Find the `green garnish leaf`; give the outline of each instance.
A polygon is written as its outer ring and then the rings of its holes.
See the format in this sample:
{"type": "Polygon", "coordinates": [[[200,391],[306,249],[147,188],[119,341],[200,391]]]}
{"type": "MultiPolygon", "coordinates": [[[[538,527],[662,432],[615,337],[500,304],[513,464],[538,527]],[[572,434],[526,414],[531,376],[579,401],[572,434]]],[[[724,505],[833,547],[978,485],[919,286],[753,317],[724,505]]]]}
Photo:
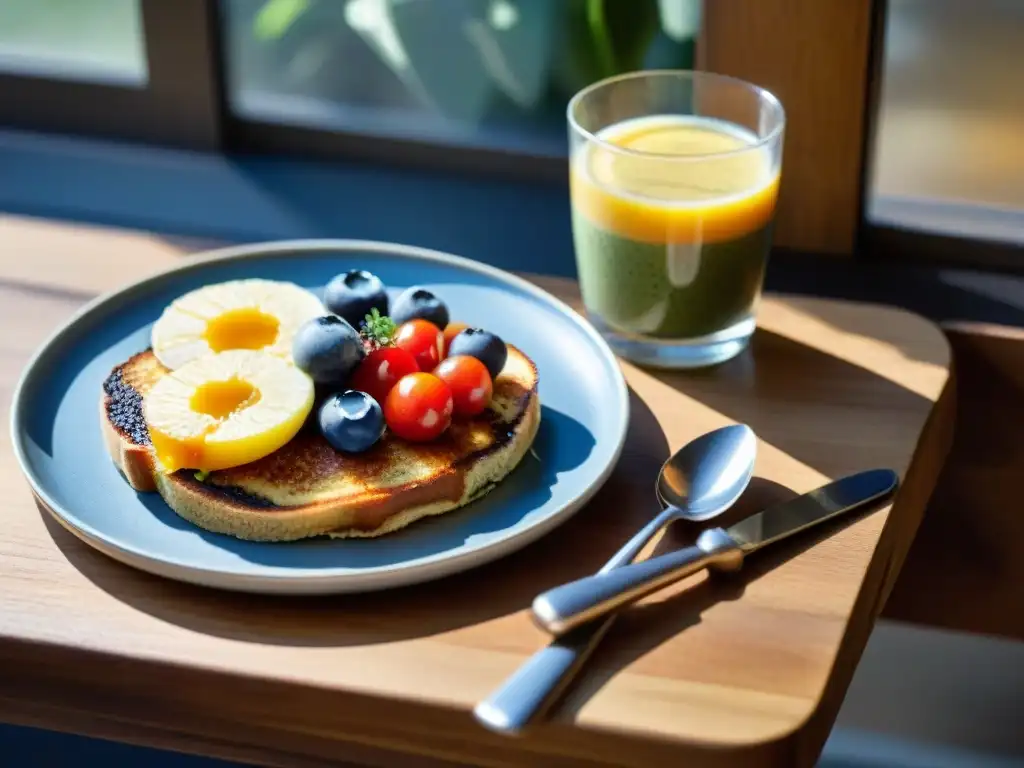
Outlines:
{"type": "Polygon", "coordinates": [[[205,482],[205,481],[211,473],[210,471],[197,470],[194,474],[197,481],[201,482],[205,482]]]}
{"type": "Polygon", "coordinates": [[[387,346],[391,344],[397,328],[396,324],[390,317],[381,315],[375,307],[365,316],[362,334],[366,338],[378,346],[387,346]]]}

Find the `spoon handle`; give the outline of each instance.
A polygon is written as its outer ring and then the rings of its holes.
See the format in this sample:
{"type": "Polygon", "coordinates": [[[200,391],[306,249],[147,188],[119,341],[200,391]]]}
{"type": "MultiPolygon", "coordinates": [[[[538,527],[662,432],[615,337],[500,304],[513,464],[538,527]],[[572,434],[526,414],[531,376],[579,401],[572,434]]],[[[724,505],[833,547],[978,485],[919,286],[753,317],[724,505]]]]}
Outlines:
{"type": "Polygon", "coordinates": [[[555,634],[563,634],[606,614],[644,597],[674,582],[708,567],[719,566],[732,569],[739,567],[743,559],[743,551],[740,545],[722,529],[715,528],[704,531],[695,545],[616,569],[610,572],[587,577],[553,589],[538,596],[533,603],[534,617],[541,626],[555,634]]]}
{"type": "Polygon", "coordinates": [[[642,528],[621,547],[605,564],[597,573],[602,574],[607,573],[625,564],[633,562],[639,553],[656,534],[682,514],[681,510],[673,506],[669,506],[642,528]]]}
{"type": "MultiPolygon", "coordinates": [[[[497,690],[475,707],[474,714],[479,723],[492,730],[507,734],[518,734],[534,719],[554,704],[613,624],[616,618],[614,614],[593,623],[578,627],[575,631],[559,638],[536,653],[516,670],[497,690]]],[[[633,561],[646,544],[665,526],[677,517],[681,511],[670,506],[653,519],[614,554],[597,573],[604,574],[633,561]]]]}
{"type": "Polygon", "coordinates": [[[614,623],[617,617],[613,614],[600,621],[582,626],[575,631],[556,639],[527,660],[493,693],[475,707],[474,714],[478,722],[491,730],[506,734],[517,734],[555,703],[614,623]]]}

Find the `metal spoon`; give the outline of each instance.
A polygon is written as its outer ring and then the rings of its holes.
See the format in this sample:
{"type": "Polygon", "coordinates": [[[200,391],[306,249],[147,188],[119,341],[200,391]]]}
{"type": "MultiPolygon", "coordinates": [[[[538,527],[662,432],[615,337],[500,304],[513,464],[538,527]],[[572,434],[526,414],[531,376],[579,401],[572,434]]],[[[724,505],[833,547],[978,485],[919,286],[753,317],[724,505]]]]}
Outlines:
{"type": "MultiPolygon", "coordinates": [[[[659,498],[671,504],[629,540],[598,572],[605,573],[633,561],[646,544],[669,523],[679,519],[706,520],[726,510],[740,497],[751,479],[756,451],[756,436],[747,425],[733,425],[710,432],[687,444],[666,461],[659,475],[656,487],[659,498]]],[[[584,625],[561,637],[529,659],[498,690],[475,707],[474,714],[480,723],[492,730],[504,733],[518,733],[555,701],[617,618],[612,614],[599,621],[584,625]]]]}

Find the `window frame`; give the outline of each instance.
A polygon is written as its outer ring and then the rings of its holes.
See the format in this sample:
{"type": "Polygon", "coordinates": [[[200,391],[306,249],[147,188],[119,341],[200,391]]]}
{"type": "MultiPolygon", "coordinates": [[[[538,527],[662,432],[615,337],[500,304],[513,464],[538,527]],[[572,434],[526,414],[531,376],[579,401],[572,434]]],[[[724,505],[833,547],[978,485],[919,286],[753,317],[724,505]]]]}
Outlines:
{"type": "Polygon", "coordinates": [[[228,148],[233,152],[286,156],[315,160],[334,161],[345,160],[396,165],[435,171],[480,174],[523,181],[536,181],[548,183],[567,182],[564,158],[482,147],[476,147],[391,137],[347,130],[325,129],[270,122],[259,122],[236,115],[227,109],[224,117],[228,148]]]}
{"type": "MultiPolygon", "coordinates": [[[[877,116],[887,0],[819,0],[809,7],[789,0],[716,0],[704,3],[695,67],[755,81],[779,95],[786,107],[788,121],[783,180],[775,237],[777,249],[872,261],[929,263],[1020,272],[1024,271],[1021,246],[896,227],[867,218],[869,158],[877,116]],[[794,38],[807,45],[793,46],[794,38]]],[[[566,185],[565,158],[379,135],[253,119],[229,110],[224,8],[218,0],[139,0],[149,75],[147,87],[136,88],[0,72],[0,126],[144,142],[163,146],[287,159],[366,163],[566,185]]]]}
{"type": "Polygon", "coordinates": [[[65,79],[21,73],[0,72],[0,125],[16,129],[73,134],[152,143],[173,147],[203,150],[222,149],[224,103],[221,85],[219,31],[214,12],[216,4],[207,0],[139,0],[144,50],[148,67],[148,81],[143,87],[65,79]]]}

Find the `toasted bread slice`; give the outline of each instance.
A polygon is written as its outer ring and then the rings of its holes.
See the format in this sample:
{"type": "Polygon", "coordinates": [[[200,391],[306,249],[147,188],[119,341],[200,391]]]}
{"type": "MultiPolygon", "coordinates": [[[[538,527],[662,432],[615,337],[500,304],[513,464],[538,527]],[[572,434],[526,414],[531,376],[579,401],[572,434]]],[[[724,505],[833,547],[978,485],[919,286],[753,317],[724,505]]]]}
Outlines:
{"type": "Polygon", "coordinates": [[[142,412],[142,397],[166,371],[149,351],[142,352],[114,369],[105,381],[100,406],[102,428],[110,455],[133,488],[140,491],[157,490],[175,513],[205,529],[249,540],[285,541],[320,535],[339,537],[374,537],[397,530],[423,517],[440,514],[462,506],[486,493],[511,472],[529,450],[541,420],[537,369],[530,359],[510,345],[507,365],[495,381],[491,406],[477,417],[456,420],[440,438],[429,443],[413,444],[387,433],[374,447],[359,456],[337,453],[319,434],[313,417],[294,439],[273,454],[248,465],[213,472],[201,481],[188,469],[166,475],[156,469],[142,412]]]}

